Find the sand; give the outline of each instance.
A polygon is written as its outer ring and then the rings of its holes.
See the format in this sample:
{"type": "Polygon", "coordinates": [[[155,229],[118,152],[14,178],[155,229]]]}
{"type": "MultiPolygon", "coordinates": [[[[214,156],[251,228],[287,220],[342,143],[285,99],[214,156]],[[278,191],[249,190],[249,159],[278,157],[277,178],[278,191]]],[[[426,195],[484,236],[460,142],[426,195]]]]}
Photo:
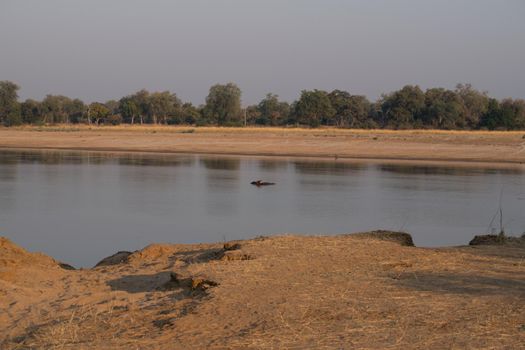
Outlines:
{"type": "Polygon", "coordinates": [[[0,127],[0,148],[66,149],[76,150],[181,153],[197,153],[242,155],[320,157],[335,159],[356,159],[421,160],[467,162],[484,162],[504,164],[525,164],[525,132],[442,131],[430,130],[403,131],[381,130],[348,130],[328,128],[323,129],[273,128],[230,128],[204,127],[200,128],[159,126],[134,126],[126,125],[113,127],[109,126],[96,127],[64,125],[62,126],[6,128],[0,127]]]}
{"type": "Polygon", "coordinates": [[[60,268],[55,260],[40,254],[29,253],[5,239],[0,241],[0,349],[262,349],[422,349],[520,349],[525,343],[525,245],[460,247],[434,249],[410,247],[364,235],[309,236],[286,235],[241,241],[225,252],[222,244],[177,245],[154,244],[130,255],[118,264],[73,271],[60,268]]]}

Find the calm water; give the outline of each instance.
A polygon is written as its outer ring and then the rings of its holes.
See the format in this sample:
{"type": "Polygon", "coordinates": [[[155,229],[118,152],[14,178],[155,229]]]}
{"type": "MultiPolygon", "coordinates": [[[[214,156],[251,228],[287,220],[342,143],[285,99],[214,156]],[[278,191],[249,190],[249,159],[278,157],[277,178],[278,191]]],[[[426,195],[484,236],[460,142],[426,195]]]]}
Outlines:
{"type": "Polygon", "coordinates": [[[77,266],[89,266],[118,250],[135,250],[153,242],[175,242],[182,243],[230,240],[277,233],[334,234],[376,229],[406,230],[413,235],[417,246],[435,246],[466,244],[474,234],[486,233],[499,227],[499,218],[489,225],[498,209],[501,195],[506,232],[518,235],[525,231],[525,171],[523,167],[510,169],[399,164],[383,164],[375,162],[308,161],[304,160],[180,155],[107,154],[84,152],[22,152],[0,151],[0,234],[33,251],[41,251],[77,266]],[[276,182],[276,186],[257,188],[249,183],[257,179],[276,182]]]}

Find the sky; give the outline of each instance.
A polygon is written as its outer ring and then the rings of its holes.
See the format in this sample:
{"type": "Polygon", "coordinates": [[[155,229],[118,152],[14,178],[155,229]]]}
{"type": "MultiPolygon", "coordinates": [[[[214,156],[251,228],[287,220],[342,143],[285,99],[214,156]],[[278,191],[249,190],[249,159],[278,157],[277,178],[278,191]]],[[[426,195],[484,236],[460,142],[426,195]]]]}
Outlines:
{"type": "Polygon", "coordinates": [[[0,0],[0,80],[10,80],[21,86],[20,98],[42,99],[47,94],[60,94],[90,102],[117,99],[143,88],[153,91],[171,90],[184,100],[202,104],[211,85],[233,81],[241,88],[243,105],[255,104],[271,91],[289,102],[296,100],[303,89],[345,90],[374,100],[382,94],[398,89],[407,84],[416,84],[425,89],[431,87],[454,88],[457,83],[469,83],[497,98],[525,98],[525,0],[170,0],[0,0]]]}

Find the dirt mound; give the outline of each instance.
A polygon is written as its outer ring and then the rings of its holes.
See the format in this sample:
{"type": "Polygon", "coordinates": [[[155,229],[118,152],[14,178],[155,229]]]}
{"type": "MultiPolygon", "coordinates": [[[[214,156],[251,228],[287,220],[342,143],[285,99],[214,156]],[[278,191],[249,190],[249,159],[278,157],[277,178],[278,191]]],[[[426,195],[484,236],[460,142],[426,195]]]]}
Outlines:
{"type": "Polygon", "coordinates": [[[116,265],[118,264],[127,262],[129,257],[129,256],[134,253],[127,251],[120,251],[110,256],[103,259],[96,264],[95,267],[106,266],[116,265]]]}
{"type": "Polygon", "coordinates": [[[135,252],[129,256],[129,262],[144,262],[157,260],[162,259],[167,259],[177,251],[176,245],[164,244],[152,244],[140,250],[135,252]]]}
{"type": "Polygon", "coordinates": [[[525,236],[519,237],[511,237],[503,235],[498,235],[489,234],[485,235],[476,235],[468,244],[472,246],[483,245],[525,245],[525,236]]]}
{"type": "Polygon", "coordinates": [[[469,243],[469,245],[487,245],[502,244],[506,241],[504,236],[488,234],[489,235],[476,235],[469,243]]]}
{"type": "Polygon", "coordinates": [[[351,234],[351,236],[356,237],[360,237],[377,239],[379,240],[396,242],[403,246],[415,246],[412,239],[411,235],[405,232],[390,231],[384,230],[378,230],[362,233],[351,234]]]}
{"type": "Polygon", "coordinates": [[[7,268],[17,268],[28,266],[55,267],[59,266],[60,262],[42,253],[31,253],[18,246],[5,237],[0,237],[0,269],[7,268]]]}

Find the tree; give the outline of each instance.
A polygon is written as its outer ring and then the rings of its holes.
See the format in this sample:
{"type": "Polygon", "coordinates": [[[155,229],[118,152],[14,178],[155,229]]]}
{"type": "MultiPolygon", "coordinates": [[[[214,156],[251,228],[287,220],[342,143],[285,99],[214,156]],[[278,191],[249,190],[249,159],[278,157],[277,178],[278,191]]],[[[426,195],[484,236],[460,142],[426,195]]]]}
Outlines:
{"type": "Polygon", "coordinates": [[[294,106],[294,112],[296,122],[303,124],[309,125],[312,127],[316,127],[323,123],[325,124],[332,118],[336,111],[332,106],[327,93],[321,90],[315,90],[311,91],[303,90],[299,99],[294,106]]]}
{"type": "Polygon", "coordinates": [[[381,103],[382,121],[384,127],[395,128],[410,128],[415,126],[415,122],[421,115],[422,110],[425,106],[425,97],[423,91],[417,86],[407,85],[401,89],[390,94],[382,96],[381,103]]]}
{"type": "Polygon", "coordinates": [[[183,123],[188,124],[196,124],[201,118],[201,114],[199,110],[199,109],[192,105],[192,103],[184,103],[181,108],[181,118],[183,123]]]}
{"type": "Polygon", "coordinates": [[[160,121],[165,124],[167,124],[169,118],[179,119],[180,117],[181,102],[175,94],[171,94],[168,90],[163,92],[155,92],[149,95],[147,102],[147,106],[148,115],[152,123],[156,124],[160,121]]]}
{"type": "Polygon", "coordinates": [[[375,127],[375,122],[370,117],[371,104],[365,96],[353,95],[345,91],[335,90],[328,94],[331,104],[335,111],[333,123],[340,127],[363,128],[375,127]]]}
{"type": "Polygon", "coordinates": [[[43,114],[44,114],[43,123],[69,123],[70,121],[68,112],[72,110],[70,107],[73,102],[70,98],[60,95],[47,95],[42,102],[43,114]]]}
{"type": "Polygon", "coordinates": [[[457,84],[455,92],[458,94],[462,101],[464,106],[465,112],[466,125],[471,128],[476,128],[479,126],[482,116],[487,112],[489,103],[489,98],[486,92],[481,92],[473,88],[472,88],[471,84],[457,84]]]}
{"type": "Polygon", "coordinates": [[[135,119],[140,115],[138,106],[136,102],[132,96],[127,96],[119,99],[119,106],[118,110],[122,117],[124,122],[134,124],[135,119]]]}
{"type": "Polygon", "coordinates": [[[21,104],[21,115],[23,123],[32,124],[39,123],[43,121],[42,103],[38,101],[32,99],[28,99],[21,104]]]}
{"type": "Polygon", "coordinates": [[[279,101],[278,96],[274,94],[268,93],[264,99],[260,102],[256,108],[258,114],[254,121],[255,124],[264,125],[273,125],[271,126],[281,125],[285,123],[288,117],[290,111],[290,107],[288,103],[279,101]]]}
{"type": "Polygon", "coordinates": [[[137,108],[138,116],[140,120],[140,124],[143,124],[145,120],[148,116],[150,112],[149,110],[150,106],[149,101],[149,97],[150,93],[147,90],[143,89],[130,96],[130,99],[133,101],[137,108]]]}
{"type": "Polygon", "coordinates": [[[513,118],[511,129],[517,129],[521,130],[525,129],[525,100],[521,99],[515,99],[517,100],[509,99],[504,99],[501,103],[502,109],[511,111],[513,118]]]}
{"type": "Polygon", "coordinates": [[[94,121],[97,125],[104,121],[110,114],[110,110],[103,104],[102,103],[94,102],[89,105],[88,113],[88,117],[90,121],[94,121]]]}
{"type": "Polygon", "coordinates": [[[258,108],[258,105],[251,105],[247,107],[246,108],[246,120],[248,125],[254,125],[258,124],[262,125],[261,113],[258,108]]]}
{"type": "Polygon", "coordinates": [[[74,99],[65,102],[64,109],[65,112],[68,116],[68,120],[74,123],[79,123],[85,120],[86,116],[87,108],[83,101],[79,99],[74,99]]]}
{"type": "Polygon", "coordinates": [[[435,88],[429,89],[425,92],[425,107],[421,115],[421,119],[425,125],[441,129],[456,129],[465,127],[466,123],[465,115],[465,111],[461,97],[456,92],[439,88],[435,88]]]}
{"type": "Polygon", "coordinates": [[[110,114],[119,114],[119,102],[115,100],[109,100],[104,103],[104,104],[108,109],[110,112],[110,114]]]}
{"type": "Polygon", "coordinates": [[[223,125],[240,124],[241,114],[241,91],[234,83],[229,83],[225,85],[218,84],[211,87],[208,95],[206,98],[206,103],[204,109],[204,116],[210,121],[219,125],[223,125]]]}
{"type": "Polygon", "coordinates": [[[0,122],[7,126],[22,124],[22,120],[20,110],[20,105],[18,102],[18,94],[19,86],[9,81],[0,81],[0,122]]]}
{"type": "Polygon", "coordinates": [[[481,119],[480,126],[487,128],[490,130],[500,129],[501,130],[511,130],[517,128],[518,126],[516,122],[516,115],[518,112],[521,113],[520,106],[516,105],[516,109],[513,101],[509,99],[500,102],[492,97],[489,101],[488,108],[486,112],[481,119]]]}

